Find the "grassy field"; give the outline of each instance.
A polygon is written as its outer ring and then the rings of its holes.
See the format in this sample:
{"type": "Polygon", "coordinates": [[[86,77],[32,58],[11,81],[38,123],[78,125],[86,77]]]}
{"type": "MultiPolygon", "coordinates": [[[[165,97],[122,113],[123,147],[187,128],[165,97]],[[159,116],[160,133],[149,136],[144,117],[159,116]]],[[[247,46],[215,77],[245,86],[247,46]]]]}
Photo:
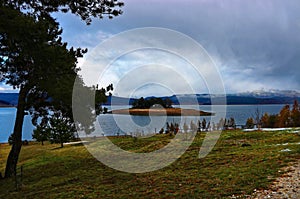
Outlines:
{"type": "MultiPolygon", "coordinates": [[[[154,172],[139,174],[131,174],[114,170],[99,162],[90,155],[84,146],[67,146],[63,148],[47,143],[43,146],[38,143],[31,143],[27,146],[23,146],[18,167],[23,166],[22,188],[16,192],[14,179],[8,179],[0,180],[0,198],[130,198],[228,198],[229,196],[251,194],[254,189],[266,188],[275,178],[283,174],[278,170],[291,162],[298,160],[300,156],[300,136],[292,131],[266,132],[245,132],[237,131],[224,131],[217,144],[211,153],[203,159],[198,159],[198,152],[204,137],[203,133],[197,135],[193,143],[182,157],[168,167],[154,172]],[[286,152],[280,151],[287,148],[292,151],[286,152]]],[[[111,138],[113,142],[125,149],[133,151],[150,151],[154,148],[158,148],[168,143],[170,136],[166,135],[157,135],[150,138],[139,139],[120,137],[111,138]]],[[[5,162],[10,146],[6,144],[0,144],[0,172],[4,172],[5,162]]]]}

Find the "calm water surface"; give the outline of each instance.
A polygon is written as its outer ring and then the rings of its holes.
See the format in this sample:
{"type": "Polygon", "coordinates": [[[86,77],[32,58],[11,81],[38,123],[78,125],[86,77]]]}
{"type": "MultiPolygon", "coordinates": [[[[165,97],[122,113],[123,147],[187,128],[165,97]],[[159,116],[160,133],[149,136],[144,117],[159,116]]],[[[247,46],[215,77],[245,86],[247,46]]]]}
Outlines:
{"type": "MultiPolygon", "coordinates": [[[[0,142],[7,142],[9,136],[13,131],[14,124],[16,115],[16,108],[0,108],[0,142]]],[[[34,127],[31,122],[31,117],[27,115],[26,117],[25,115],[23,126],[23,139],[31,140],[32,138],[32,134],[34,127]]]]}
{"type": "MultiPolygon", "coordinates": [[[[164,127],[166,122],[172,122],[181,123],[185,122],[189,125],[192,119],[195,122],[204,118],[209,121],[211,117],[174,117],[167,117],[155,116],[151,118],[146,116],[139,116],[117,115],[105,114],[107,115],[101,115],[97,118],[102,129],[102,132],[98,132],[95,136],[104,135],[114,135],[127,133],[128,134],[133,134],[137,132],[141,132],[145,134],[149,133],[158,132],[160,128],[164,127]],[[127,121],[133,121],[134,126],[127,121]],[[121,129],[118,127],[122,126],[121,129]]],[[[277,114],[281,109],[285,105],[227,105],[226,116],[228,118],[232,117],[235,118],[236,124],[244,125],[248,117],[254,117],[257,109],[262,113],[267,112],[270,114],[277,114]]],[[[16,108],[0,108],[0,142],[7,142],[9,135],[12,133],[15,119],[16,112],[16,108]]],[[[31,140],[34,127],[31,123],[31,116],[25,116],[23,128],[23,139],[31,140]]],[[[211,111],[211,106],[205,105],[200,107],[200,109],[206,111],[211,111]]],[[[200,106],[182,106],[182,108],[194,108],[198,109],[200,106]]],[[[129,106],[116,106],[111,109],[127,108],[129,106]]]]}

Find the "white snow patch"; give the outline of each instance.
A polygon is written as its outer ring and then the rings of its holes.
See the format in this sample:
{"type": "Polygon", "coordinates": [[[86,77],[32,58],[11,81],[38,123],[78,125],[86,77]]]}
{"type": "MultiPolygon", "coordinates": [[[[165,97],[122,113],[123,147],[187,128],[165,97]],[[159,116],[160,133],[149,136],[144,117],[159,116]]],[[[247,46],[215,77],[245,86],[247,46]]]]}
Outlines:
{"type": "Polygon", "coordinates": [[[293,150],[291,150],[287,148],[288,149],[284,149],[279,152],[291,152],[293,150]]]}
{"type": "Polygon", "coordinates": [[[279,146],[280,145],[284,146],[289,145],[289,143],[286,143],[282,144],[275,144],[279,146]]]}
{"type": "Polygon", "coordinates": [[[282,131],[287,130],[291,130],[294,128],[263,128],[260,130],[265,131],[282,131]]]}
{"type": "Polygon", "coordinates": [[[291,133],[299,134],[300,132],[299,130],[295,130],[297,131],[292,131],[291,133]]]}
{"type": "Polygon", "coordinates": [[[73,145],[80,144],[89,143],[89,141],[78,141],[76,142],[72,142],[64,143],[64,145],[73,145]]]}
{"type": "MultiPolygon", "coordinates": [[[[276,144],[276,146],[281,146],[294,145],[300,145],[300,142],[296,143],[286,143],[280,144],[276,144]]],[[[272,146],[271,144],[270,146],[272,146]]]]}
{"type": "Polygon", "coordinates": [[[255,128],[253,129],[245,129],[242,131],[248,132],[260,130],[261,131],[282,131],[287,130],[291,130],[294,128],[263,128],[257,129],[259,128],[255,128]]]}

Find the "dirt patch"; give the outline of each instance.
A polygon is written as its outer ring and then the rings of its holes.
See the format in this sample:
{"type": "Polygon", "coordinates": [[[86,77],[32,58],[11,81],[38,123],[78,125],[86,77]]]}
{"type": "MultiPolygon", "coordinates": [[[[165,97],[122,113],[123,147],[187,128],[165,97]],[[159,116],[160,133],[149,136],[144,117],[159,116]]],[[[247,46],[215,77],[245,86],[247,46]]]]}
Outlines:
{"type": "Polygon", "coordinates": [[[282,199],[299,199],[300,197],[300,159],[297,163],[287,167],[280,171],[277,172],[283,172],[283,175],[275,180],[268,190],[254,190],[253,194],[250,198],[265,199],[263,198],[282,199]]]}

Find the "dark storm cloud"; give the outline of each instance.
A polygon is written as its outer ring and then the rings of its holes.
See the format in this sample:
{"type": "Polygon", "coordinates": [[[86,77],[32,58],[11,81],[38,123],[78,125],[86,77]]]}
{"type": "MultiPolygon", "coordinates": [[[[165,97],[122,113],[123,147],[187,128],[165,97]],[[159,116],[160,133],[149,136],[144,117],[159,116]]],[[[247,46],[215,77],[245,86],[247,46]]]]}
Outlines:
{"type": "MultiPolygon", "coordinates": [[[[226,88],[230,91],[236,91],[265,88],[291,89],[299,89],[300,83],[300,1],[296,0],[282,1],[284,0],[229,0],[225,1],[219,0],[190,0],[184,1],[166,0],[168,1],[156,0],[143,1],[137,0],[127,0],[125,4],[123,15],[111,21],[94,21],[93,25],[88,28],[89,34],[101,30],[109,34],[113,34],[133,28],[152,26],[168,28],[176,30],[188,35],[200,43],[208,52],[216,62],[223,76],[226,88]],[[244,81],[240,84],[249,88],[243,88],[232,82],[244,81]]],[[[76,40],[74,32],[68,31],[74,29],[81,30],[82,24],[78,23],[78,27],[74,26],[64,30],[70,39],[76,40]]]]}

